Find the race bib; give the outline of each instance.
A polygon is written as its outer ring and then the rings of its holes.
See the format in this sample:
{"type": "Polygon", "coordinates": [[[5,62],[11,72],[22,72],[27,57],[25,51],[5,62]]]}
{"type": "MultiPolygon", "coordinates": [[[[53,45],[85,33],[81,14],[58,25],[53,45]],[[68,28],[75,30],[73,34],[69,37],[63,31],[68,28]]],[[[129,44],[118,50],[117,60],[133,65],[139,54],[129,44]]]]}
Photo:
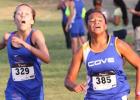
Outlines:
{"type": "Polygon", "coordinates": [[[101,73],[98,75],[92,76],[93,89],[96,90],[105,90],[113,88],[117,86],[116,79],[116,75],[113,73],[108,72],[110,73],[105,72],[107,73],[101,73]]]}
{"type": "Polygon", "coordinates": [[[34,69],[33,64],[16,64],[12,66],[12,77],[14,81],[21,81],[33,79],[35,78],[34,69]]]}

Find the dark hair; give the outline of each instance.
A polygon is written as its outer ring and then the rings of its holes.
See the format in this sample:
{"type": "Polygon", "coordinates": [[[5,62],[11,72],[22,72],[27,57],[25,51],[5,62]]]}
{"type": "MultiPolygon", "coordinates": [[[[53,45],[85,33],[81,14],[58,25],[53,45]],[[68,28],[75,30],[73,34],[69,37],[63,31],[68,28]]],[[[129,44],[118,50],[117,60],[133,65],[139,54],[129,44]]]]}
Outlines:
{"type": "Polygon", "coordinates": [[[128,17],[127,13],[126,6],[123,0],[114,0],[115,5],[121,8],[122,14],[123,14],[122,17],[124,25],[128,25],[128,17]]]}
{"type": "Polygon", "coordinates": [[[102,3],[102,0],[93,0],[93,5],[95,6],[97,4],[102,3]]]}
{"type": "Polygon", "coordinates": [[[29,5],[25,3],[23,3],[17,6],[15,11],[14,12],[14,17],[13,15],[14,19],[18,8],[22,6],[26,6],[30,8],[32,11],[32,15],[34,22],[35,20],[36,13],[34,9],[32,9],[34,8],[29,5]]]}
{"type": "Polygon", "coordinates": [[[85,24],[88,25],[89,16],[93,13],[96,13],[97,12],[101,14],[104,18],[106,25],[107,23],[107,21],[105,16],[101,11],[93,10],[95,9],[90,9],[86,12],[85,19],[85,24]]]}
{"type": "Polygon", "coordinates": [[[86,26],[88,23],[88,19],[89,15],[93,13],[94,11],[94,9],[90,9],[86,12],[85,17],[85,22],[86,26]]]}

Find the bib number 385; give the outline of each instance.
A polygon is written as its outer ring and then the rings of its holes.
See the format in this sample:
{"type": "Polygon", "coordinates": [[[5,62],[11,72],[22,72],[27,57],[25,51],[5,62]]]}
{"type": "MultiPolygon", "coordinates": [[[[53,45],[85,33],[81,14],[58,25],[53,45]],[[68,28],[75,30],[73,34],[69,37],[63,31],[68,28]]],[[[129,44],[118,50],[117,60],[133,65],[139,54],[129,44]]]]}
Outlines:
{"type": "Polygon", "coordinates": [[[93,83],[93,89],[96,90],[103,90],[112,89],[110,88],[116,87],[116,75],[104,75],[102,76],[94,76],[92,77],[93,83]]]}

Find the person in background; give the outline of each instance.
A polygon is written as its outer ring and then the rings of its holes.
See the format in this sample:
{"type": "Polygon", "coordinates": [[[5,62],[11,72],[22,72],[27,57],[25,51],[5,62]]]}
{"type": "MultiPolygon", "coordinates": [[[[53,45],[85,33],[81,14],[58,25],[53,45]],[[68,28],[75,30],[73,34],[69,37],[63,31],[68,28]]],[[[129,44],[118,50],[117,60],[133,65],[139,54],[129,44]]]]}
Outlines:
{"type": "Polygon", "coordinates": [[[133,14],[132,17],[132,23],[134,31],[134,35],[135,45],[135,50],[139,52],[140,52],[140,0],[138,0],[137,4],[136,5],[135,9],[129,8],[128,11],[133,14]]]}
{"type": "Polygon", "coordinates": [[[71,39],[72,53],[73,54],[78,50],[79,46],[80,45],[81,45],[86,41],[85,36],[85,29],[84,25],[83,16],[85,14],[82,14],[83,10],[85,9],[83,0],[69,0],[69,4],[68,7],[70,11],[70,15],[68,16],[68,20],[66,26],[66,28],[65,28],[68,33],[68,30],[71,36],[71,39]]]}
{"type": "Polygon", "coordinates": [[[58,10],[59,8],[62,12],[62,21],[61,22],[63,30],[65,37],[66,46],[69,50],[71,47],[71,42],[70,33],[69,32],[65,30],[66,24],[68,19],[66,15],[66,11],[67,7],[68,3],[67,5],[68,0],[60,0],[58,5],[57,8],[58,10]]]}
{"type": "Polygon", "coordinates": [[[103,0],[93,0],[93,2],[94,10],[101,11],[105,16],[108,21],[109,13],[104,7],[103,9],[103,0]]]}
{"type": "Polygon", "coordinates": [[[140,100],[140,62],[140,58],[127,43],[117,37],[112,36],[114,35],[109,35],[106,30],[107,30],[107,21],[105,17],[101,12],[97,11],[89,11],[91,12],[86,15],[88,18],[88,32],[89,30],[91,36],[91,40],[84,43],[78,51],[73,55],[68,72],[65,78],[65,82],[64,83],[66,88],[77,93],[84,92],[85,92],[85,95],[84,100],[127,100],[130,92],[130,87],[124,69],[124,64],[123,57],[126,58],[129,63],[133,65],[133,66],[136,70],[136,89],[135,87],[136,100],[140,100]],[[86,68],[87,74],[87,80],[86,84],[76,82],[77,77],[81,67],[81,66],[82,61],[84,63],[86,68]]]}
{"type": "Polygon", "coordinates": [[[43,33],[39,30],[33,29],[33,25],[35,22],[35,18],[36,14],[35,11],[30,5],[26,4],[23,3],[23,4],[18,5],[15,10],[13,18],[14,18],[14,20],[17,30],[14,31],[10,33],[5,33],[3,39],[4,40],[0,42],[0,49],[2,49],[6,47],[7,45],[7,50],[9,63],[10,67],[10,75],[5,92],[5,99],[8,100],[44,100],[43,83],[43,77],[41,71],[41,62],[39,61],[42,61],[48,64],[50,61],[50,59],[48,49],[46,45],[45,40],[43,33]]]}
{"type": "Polygon", "coordinates": [[[126,27],[128,24],[128,16],[126,6],[123,0],[113,0],[113,2],[116,8],[115,8],[113,16],[113,18],[109,21],[113,23],[114,27],[114,31],[113,32],[114,36],[119,38],[120,39],[125,40],[126,36],[127,36],[127,32],[126,27]]]}

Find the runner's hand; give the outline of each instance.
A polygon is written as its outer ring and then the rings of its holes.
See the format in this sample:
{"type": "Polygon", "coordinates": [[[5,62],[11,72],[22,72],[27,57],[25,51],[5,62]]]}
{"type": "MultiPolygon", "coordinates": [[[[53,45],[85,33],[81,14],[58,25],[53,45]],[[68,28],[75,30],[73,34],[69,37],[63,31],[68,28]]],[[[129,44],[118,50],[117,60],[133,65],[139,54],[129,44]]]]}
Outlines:
{"type": "Polygon", "coordinates": [[[86,88],[86,84],[84,83],[80,84],[79,84],[74,87],[74,92],[78,92],[77,93],[81,92],[85,92],[86,88]]]}

